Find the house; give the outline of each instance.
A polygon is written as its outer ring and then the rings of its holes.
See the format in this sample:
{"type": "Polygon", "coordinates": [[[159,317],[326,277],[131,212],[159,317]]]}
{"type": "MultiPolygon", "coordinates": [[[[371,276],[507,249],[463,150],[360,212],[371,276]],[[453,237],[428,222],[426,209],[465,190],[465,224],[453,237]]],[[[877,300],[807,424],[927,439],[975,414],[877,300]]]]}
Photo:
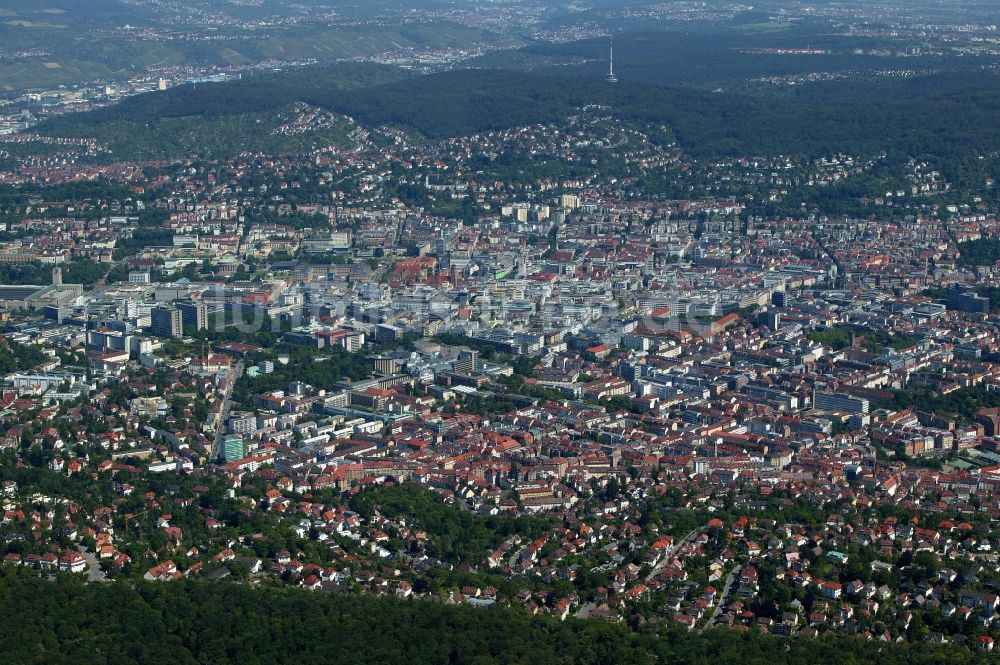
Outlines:
{"type": "Polygon", "coordinates": [[[831,599],[840,599],[842,591],[842,586],[840,583],[832,581],[827,581],[822,583],[821,590],[823,597],[831,599]]]}
{"type": "Polygon", "coordinates": [[[976,591],[965,589],[960,592],[959,599],[962,606],[974,609],[996,610],[998,606],[998,596],[992,593],[976,591]]]}
{"type": "Polygon", "coordinates": [[[81,573],[85,571],[88,566],[84,557],[80,552],[72,551],[67,551],[59,560],[59,570],[65,572],[81,573]]]}
{"type": "Polygon", "coordinates": [[[150,568],[144,576],[147,581],[169,581],[182,578],[183,574],[179,571],[173,561],[169,560],[150,568]]]}

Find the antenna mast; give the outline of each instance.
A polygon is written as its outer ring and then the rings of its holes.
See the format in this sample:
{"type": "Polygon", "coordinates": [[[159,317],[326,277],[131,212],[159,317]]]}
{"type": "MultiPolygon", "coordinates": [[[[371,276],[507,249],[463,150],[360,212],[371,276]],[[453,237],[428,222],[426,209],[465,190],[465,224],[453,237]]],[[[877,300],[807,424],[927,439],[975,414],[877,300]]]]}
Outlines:
{"type": "Polygon", "coordinates": [[[609,73],[605,80],[609,83],[617,83],[618,79],[614,73],[613,62],[613,34],[610,39],[609,56],[609,73]]]}

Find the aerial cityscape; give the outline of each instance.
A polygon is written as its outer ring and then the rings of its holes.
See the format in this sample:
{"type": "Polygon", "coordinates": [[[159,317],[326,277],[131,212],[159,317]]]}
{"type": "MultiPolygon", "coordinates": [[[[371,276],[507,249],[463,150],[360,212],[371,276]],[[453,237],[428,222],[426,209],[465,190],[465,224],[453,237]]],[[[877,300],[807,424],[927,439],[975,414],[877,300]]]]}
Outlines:
{"type": "Polygon", "coordinates": [[[0,0],[0,614],[3,663],[989,663],[1000,634],[1000,5],[989,0],[698,1],[378,0],[358,6],[341,0],[0,0]]]}

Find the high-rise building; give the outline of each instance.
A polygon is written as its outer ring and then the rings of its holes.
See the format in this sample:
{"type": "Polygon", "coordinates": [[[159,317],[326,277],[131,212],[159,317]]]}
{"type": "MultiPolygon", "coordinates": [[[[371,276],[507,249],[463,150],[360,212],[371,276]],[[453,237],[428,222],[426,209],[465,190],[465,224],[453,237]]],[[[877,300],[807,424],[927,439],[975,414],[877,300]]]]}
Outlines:
{"type": "Polygon", "coordinates": [[[224,462],[228,463],[245,458],[245,447],[243,439],[236,437],[230,437],[225,440],[222,453],[224,462]]]}
{"type": "Polygon", "coordinates": [[[455,371],[470,374],[477,372],[479,367],[478,357],[480,353],[476,350],[461,350],[458,355],[458,359],[454,362],[453,367],[455,371]]]}
{"type": "Polygon", "coordinates": [[[208,328],[208,308],[207,303],[201,302],[182,302],[177,304],[177,309],[181,312],[182,318],[182,323],[184,327],[193,327],[197,330],[202,330],[208,328]]]}
{"type": "Polygon", "coordinates": [[[180,337],[183,333],[182,316],[180,311],[172,307],[158,306],[151,311],[151,331],[153,335],[160,337],[180,337]]]}
{"type": "Polygon", "coordinates": [[[979,295],[974,291],[955,287],[948,290],[947,307],[951,309],[965,312],[980,313],[989,313],[990,309],[990,299],[979,295]]]}

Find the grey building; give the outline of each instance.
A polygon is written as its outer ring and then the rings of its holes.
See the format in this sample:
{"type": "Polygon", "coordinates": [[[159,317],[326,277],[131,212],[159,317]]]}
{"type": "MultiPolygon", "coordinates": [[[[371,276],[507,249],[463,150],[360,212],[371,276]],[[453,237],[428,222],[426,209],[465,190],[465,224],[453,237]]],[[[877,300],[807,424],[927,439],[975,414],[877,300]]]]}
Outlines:
{"type": "Polygon", "coordinates": [[[153,309],[151,313],[151,331],[153,335],[160,337],[180,337],[183,333],[182,314],[177,308],[160,306],[153,309]]]}

